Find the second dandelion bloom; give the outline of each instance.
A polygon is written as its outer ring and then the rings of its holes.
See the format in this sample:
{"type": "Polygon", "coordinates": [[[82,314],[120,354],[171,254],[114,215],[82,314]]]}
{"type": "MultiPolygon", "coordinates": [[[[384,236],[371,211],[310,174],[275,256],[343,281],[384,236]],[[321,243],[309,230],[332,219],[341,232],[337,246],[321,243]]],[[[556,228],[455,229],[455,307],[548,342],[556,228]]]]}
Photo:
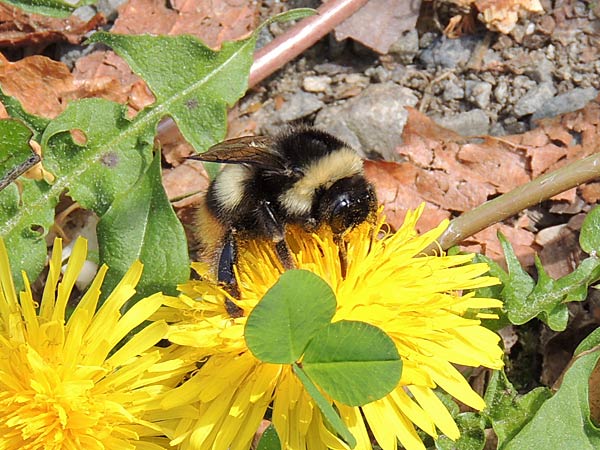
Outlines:
{"type": "MultiPolygon", "coordinates": [[[[498,284],[498,279],[486,275],[487,264],[471,263],[473,255],[423,256],[423,250],[436,240],[446,227],[446,222],[421,236],[414,230],[423,208],[407,215],[404,225],[394,234],[382,233],[383,218],[376,224],[363,224],[352,232],[347,240],[346,268],[340,258],[340,252],[331,233],[309,234],[300,230],[289,229],[287,240],[297,267],[317,274],[328,283],[336,295],[337,309],[333,320],[362,321],[380,328],[392,339],[404,364],[399,385],[382,398],[357,408],[334,402],[345,424],[356,439],[358,449],[371,449],[373,438],[383,450],[396,448],[398,440],[408,450],[425,448],[416,428],[435,438],[441,433],[452,439],[459,438],[459,431],[451,415],[433,390],[439,387],[459,401],[477,410],[485,408],[484,401],[470,386],[453,364],[501,369],[503,353],[497,335],[481,325],[480,319],[496,317],[484,311],[502,306],[498,300],[474,296],[472,290],[498,284]]],[[[185,415],[169,433],[173,444],[180,444],[183,449],[226,448],[247,450],[270,405],[270,416],[284,449],[344,449],[349,448],[326,424],[318,408],[289,365],[264,363],[255,358],[246,345],[244,327],[248,316],[264,295],[278,281],[283,269],[271,245],[252,241],[241,253],[236,267],[240,298],[228,298],[244,310],[241,317],[230,318],[225,305],[228,294],[210,280],[191,281],[182,287],[183,294],[172,302],[161,315],[173,324],[168,338],[203,357],[203,364],[184,384],[167,395],[162,405],[176,417],[185,415]]],[[[199,265],[198,269],[206,278],[206,271],[199,265]]]]}

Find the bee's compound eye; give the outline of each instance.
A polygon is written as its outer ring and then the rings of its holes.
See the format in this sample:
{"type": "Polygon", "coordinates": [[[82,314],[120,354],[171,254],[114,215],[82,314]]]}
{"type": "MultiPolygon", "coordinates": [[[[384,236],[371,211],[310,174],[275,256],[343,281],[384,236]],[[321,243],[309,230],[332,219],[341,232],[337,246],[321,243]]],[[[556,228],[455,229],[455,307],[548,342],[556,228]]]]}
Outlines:
{"type": "Polygon", "coordinates": [[[329,224],[332,230],[336,234],[341,234],[361,223],[368,217],[370,211],[374,206],[375,198],[371,188],[363,177],[357,176],[340,179],[320,196],[315,199],[316,217],[321,221],[329,224]]]}
{"type": "Polygon", "coordinates": [[[352,221],[350,216],[351,214],[350,205],[351,207],[351,201],[348,195],[343,195],[338,197],[334,202],[331,212],[330,225],[334,233],[338,234],[343,232],[351,225],[352,221]]]}

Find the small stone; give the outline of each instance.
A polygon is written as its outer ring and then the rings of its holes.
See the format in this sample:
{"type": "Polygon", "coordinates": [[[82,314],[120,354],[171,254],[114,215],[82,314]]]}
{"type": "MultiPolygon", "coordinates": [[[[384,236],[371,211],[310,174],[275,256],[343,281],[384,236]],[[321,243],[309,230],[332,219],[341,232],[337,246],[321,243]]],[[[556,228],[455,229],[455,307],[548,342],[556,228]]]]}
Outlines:
{"type": "Polygon", "coordinates": [[[356,73],[347,74],[344,78],[345,83],[352,84],[367,85],[369,81],[368,77],[365,76],[361,74],[356,73]]]}
{"type": "Polygon", "coordinates": [[[526,115],[535,113],[539,109],[556,94],[556,89],[552,83],[548,82],[544,82],[532,88],[518,101],[514,107],[513,112],[518,118],[526,115]]]}
{"type": "Polygon", "coordinates": [[[478,136],[487,135],[489,132],[490,120],[486,113],[480,109],[473,109],[473,110],[447,117],[439,118],[434,118],[435,122],[463,136],[478,136]]]}
{"type": "Polygon", "coordinates": [[[419,59],[427,68],[434,68],[438,67],[453,68],[466,65],[470,58],[473,50],[478,42],[478,38],[466,35],[456,39],[450,39],[443,37],[437,40],[428,48],[422,51],[419,59]]]}
{"type": "Polygon", "coordinates": [[[408,116],[405,106],[414,106],[418,100],[414,93],[409,89],[401,87],[392,82],[371,85],[357,96],[349,100],[341,106],[325,108],[318,113],[315,121],[315,125],[326,129],[352,145],[366,156],[382,158],[388,160],[396,160],[400,159],[395,148],[402,143],[401,135],[408,116]]]}
{"type": "Polygon", "coordinates": [[[589,102],[598,96],[598,90],[591,88],[576,88],[559,95],[547,101],[539,108],[535,112],[530,119],[533,121],[548,117],[552,117],[575,111],[584,107],[589,102]]]}
{"type": "Polygon", "coordinates": [[[495,89],[494,90],[494,97],[498,103],[502,104],[503,105],[507,102],[508,96],[508,85],[506,81],[502,80],[500,81],[499,81],[495,89]]]}
{"type": "Polygon", "coordinates": [[[455,100],[464,98],[465,92],[463,88],[457,84],[454,80],[451,80],[446,83],[442,96],[443,100],[446,101],[455,100]]]}
{"type": "Polygon", "coordinates": [[[128,0],[99,0],[96,4],[97,11],[104,15],[108,22],[114,21],[118,13],[118,8],[128,0]]]}
{"type": "Polygon", "coordinates": [[[552,35],[553,32],[556,26],[556,23],[554,19],[551,15],[544,15],[539,21],[537,25],[537,29],[542,33],[548,35],[552,35]]]}
{"type": "Polygon", "coordinates": [[[486,108],[489,106],[492,89],[492,85],[488,82],[484,82],[468,80],[466,83],[466,87],[465,91],[467,100],[475,105],[480,108],[486,108]]]}
{"type": "Polygon", "coordinates": [[[300,119],[309,115],[317,111],[323,107],[324,103],[314,94],[299,91],[290,96],[278,112],[279,117],[282,122],[288,122],[300,119]]]}
{"type": "Polygon", "coordinates": [[[528,76],[539,83],[547,82],[552,83],[553,81],[553,74],[555,67],[553,63],[547,58],[545,54],[541,52],[537,52],[533,59],[533,63],[531,68],[525,72],[528,76]]]}
{"type": "Polygon", "coordinates": [[[567,227],[567,224],[559,224],[561,225],[552,226],[539,230],[535,238],[536,243],[543,247],[548,244],[558,239],[559,236],[562,230],[567,227]]]}
{"type": "Polygon", "coordinates": [[[397,41],[392,44],[388,50],[388,53],[396,56],[399,61],[404,64],[411,64],[418,53],[419,49],[419,39],[418,32],[415,28],[404,33],[397,41]]]}
{"type": "Polygon", "coordinates": [[[325,92],[330,85],[332,81],[330,77],[325,75],[319,76],[308,76],[304,78],[302,86],[305,91],[310,92],[325,92]]]}
{"type": "Polygon", "coordinates": [[[95,9],[91,6],[83,6],[76,9],[73,14],[78,18],[83,21],[88,21],[94,17],[96,13],[96,9],[95,9]]]}
{"type": "Polygon", "coordinates": [[[345,67],[338,64],[327,62],[328,63],[317,64],[312,68],[319,74],[332,76],[341,73],[346,72],[348,69],[345,67]]]}
{"type": "Polygon", "coordinates": [[[365,75],[369,76],[374,82],[379,83],[385,82],[390,80],[392,75],[390,71],[381,66],[376,67],[367,69],[365,72],[365,75]]]}

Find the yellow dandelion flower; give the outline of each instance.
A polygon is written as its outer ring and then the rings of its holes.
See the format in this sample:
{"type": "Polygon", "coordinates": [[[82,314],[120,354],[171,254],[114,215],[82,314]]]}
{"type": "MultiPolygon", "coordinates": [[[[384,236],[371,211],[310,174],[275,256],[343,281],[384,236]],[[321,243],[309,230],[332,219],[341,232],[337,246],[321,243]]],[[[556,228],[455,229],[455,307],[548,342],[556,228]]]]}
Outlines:
{"type": "MultiPolygon", "coordinates": [[[[287,240],[298,268],[310,270],[328,282],[336,294],[337,310],[334,321],[345,319],[367,322],[385,331],[395,343],[403,362],[403,371],[398,387],[381,399],[357,408],[336,403],[340,416],[356,439],[358,449],[372,449],[372,436],[383,450],[396,449],[398,440],[408,450],[425,448],[415,426],[436,439],[439,431],[452,439],[459,438],[459,431],[451,415],[433,391],[439,387],[463,403],[479,410],[485,407],[483,399],[471,388],[454,364],[501,369],[503,356],[498,335],[480,325],[480,319],[496,316],[479,310],[500,307],[501,303],[494,299],[475,297],[472,293],[461,295],[462,291],[498,284],[498,279],[485,275],[489,268],[484,264],[470,264],[473,255],[423,256],[422,251],[437,239],[447,226],[447,222],[420,236],[414,228],[423,208],[407,215],[404,225],[394,234],[384,234],[382,214],[376,226],[365,224],[353,231],[347,240],[347,270],[343,277],[338,248],[331,234],[325,231],[311,235],[299,230],[289,230],[287,240]]],[[[263,363],[252,355],[244,342],[244,326],[248,315],[267,291],[278,279],[283,269],[271,245],[252,241],[241,253],[236,269],[240,296],[233,300],[244,312],[242,317],[229,318],[224,303],[226,293],[209,281],[191,281],[182,287],[183,295],[171,301],[163,317],[174,322],[168,338],[178,344],[192,347],[206,358],[205,362],[187,382],[166,396],[162,406],[175,410],[191,403],[196,414],[189,414],[172,430],[173,444],[181,444],[182,449],[201,449],[216,448],[247,449],[268,407],[272,404],[271,419],[286,450],[347,449],[346,444],[330,431],[317,407],[289,366],[263,363]]],[[[199,272],[206,277],[206,267],[196,266],[199,272]]]]}
{"type": "Polygon", "coordinates": [[[142,299],[125,314],[120,309],[135,292],[135,286],[141,276],[142,264],[135,263],[97,311],[100,290],[107,268],[103,265],[89,288],[67,319],[66,313],[73,286],[86,259],[87,243],[84,239],[77,240],[64,273],[61,278],[61,239],[56,240],[48,274],[40,303],[33,299],[29,281],[23,271],[25,290],[17,296],[12,278],[4,242],[0,238],[0,411],[0,448],[18,450],[134,449],[147,450],[169,448],[155,417],[160,416],[157,397],[177,383],[189,368],[176,358],[169,362],[171,349],[152,348],[166,334],[168,326],[162,321],[151,323],[123,344],[123,339],[152,315],[164,301],[161,293],[142,299]]]}

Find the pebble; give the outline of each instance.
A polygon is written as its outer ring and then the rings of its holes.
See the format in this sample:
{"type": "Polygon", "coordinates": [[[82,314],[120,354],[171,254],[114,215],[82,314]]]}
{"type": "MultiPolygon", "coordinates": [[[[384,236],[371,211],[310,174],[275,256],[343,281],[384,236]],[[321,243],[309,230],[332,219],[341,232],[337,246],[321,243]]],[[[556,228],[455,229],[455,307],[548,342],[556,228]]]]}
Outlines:
{"type": "Polygon", "coordinates": [[[431,68],[439,67],[450,68],[454,68],[466,65],[470,58],[472,52],[479,40],[479,37],[466,35],[456,39],[450,39],[443,37],[436,39],[432,45],[421,52],[419,59],[426,67],[431,68]]]}
{"type": "Polygon", "coordinates": [[[376,66],[378,67],[373,67],[366,70],[365,74],[371,78],[374,82],[379,83],[385,82],[390,80],[392,76],[392,73],[381,66],[376,66]]]}
{"type": "Polygon", "coordinates": [[[519,99],[514,107],[513,112],[518,118],[526,115],[535,113],[539,109],[556,94],[556,89],[552,83],[548,82],[544,82],[530,89],[524,96],[519,99]]]}
{"type": "Polygon", "coordinates": [[[539,108],[535,112],[531,118],[532,122],[543,118],[552,117],[566,113],[575,111],[582,108],[597,96],[599,92],[593,88],[576,88],[559,95],[547,101],[539,108]]]}
{"type": "Polygon", "coordinates": [[[383,158],[387,160],[398,160],[399,157],[395,148],[402,143],[401,135],[408,116],[405,106],[415,106],[418,100],[414,93],[409,89],[401,87],[392,82],[371,85],[357,96],[349,100],[342,105],[322,109],[317,115],[314,125],[327,129],[368,157],[383,158]]]}
{"type": "Polygon", "coordinates": [[[97,11],[101,13],[106,17],[107,21],[113,21],[116,19],[119,7],[128,0],[99,0],[96,4],[97,11]]]}
{"type": "Polygon", "coordinates": [[[446,117],[434,118],[432,119],[440,125],[453,131],[463,136],[476,136],[487,135],[489,132],[490,124],[490,120],[486,113],[481,109],[474,109],[469,111],[446,117]]]}
{"type": "Polygon", "coordinates": [[[325,92],[330,85],[332,81],[331,77],[324,75],[319,76],[308,76],[303,79],[302,86],[305,91],[310,92],[325,92]]]}
{"type": "Polygon", "coordinates": [[[549,82],[553,82],[553,73],[555,69],[554,63],[549,60],[544,53],[540,52],[536,52],[533,58],[533,63],[530,69],[525,71],[525,74],[531,78],[539,83],[549,82]]]}
{"type": "Polygon", "coordinates": [[[415,28],[404,33],[397,41],[392,44],[388,50],[388,53],[394,55],[402,64],[411,64],[419,51],[419,39],[418,32],[415,28]]]}
{"type": "Polygon", "coordinates": [[[328,63],[316,64],[313,68],[318,74],[329,75],[331,76],[340,73],[348,71],[348,68],[334,63],[326,62],[328,63]]]}
{"type": "Polygon", "coordinates": [[[366,86],[369,82],[369,78],[361,74],[357,73],[353,73],[346,75],[344,78],[344,82],[350,84],[356,84],[366,86]]]}
{"type": "Polygon", "coordinates": [[[280,121],[284,122],[288,122],[297,120],[307,116],[321,109],[325,104],[314,94],[300,91],[291,95],[279,110],[277,111],[280,121]]]}
{"type": "Polygon", "coordinates": [[[467,80],[465,86],[466,99],[470,102],[476,106],[480,108],[487,108],[490,103],[490,98],[492,90],[492,86],[490,83],[477,81],[467,80]]]}
{"type": "Polygon", "coordinates": [[[465,92],[463,88],[457,84],[454,80],[449,80],[445,85],[442,95],[444,101],[456,100],[464,98],[465,92]]]}
{"type": "Polygon", "coordinates": [[[500,80],[502,81],[499,81],[493,93],[495,98],[497,102],[503,105],[507,102],[509,89],[508,84],[505,80],[500,80]]]}

